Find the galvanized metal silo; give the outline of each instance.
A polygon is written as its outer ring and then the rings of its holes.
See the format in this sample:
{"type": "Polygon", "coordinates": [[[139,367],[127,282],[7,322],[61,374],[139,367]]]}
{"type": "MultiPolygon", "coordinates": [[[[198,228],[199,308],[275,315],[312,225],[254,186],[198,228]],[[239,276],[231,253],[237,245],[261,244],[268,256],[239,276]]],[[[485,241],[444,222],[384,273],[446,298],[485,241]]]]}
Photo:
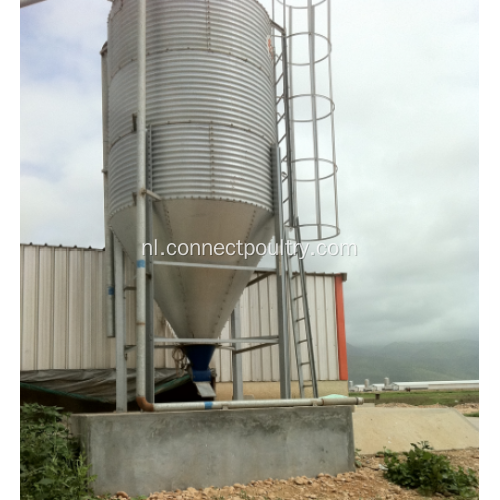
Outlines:
{"type": "MultiPolygon", "coordinates": [[[[223,244],[245,242],[267,244],[273,234],[273,194],[270,149],[277,141],[273,59],[269,50],[271,30],[269,16],[256,0],[148,0],[146,11],[146,100],[145,119],[148,130],[147,151],[151,177],[150,188],[160,199],[153,202],[153,240],[157,239],[158,260],[178,260],[184,262],[255,266],[260,258],[257,254],[245,260],[241,255],[169,256],[166,249],[169,244],[223,244]]],[[[138,3],[134,0],[114,0],[109,19],[107,64],[108,116],[109,224],[131,259],[135,262],[137,245],[136,226],[137,181],[138,3]]],[[[251,276],[252,271],[164,266],[155,266],[154,295],[157,302],[178,336],[185,338],[212,338],[218,336],[251,276]]]]}

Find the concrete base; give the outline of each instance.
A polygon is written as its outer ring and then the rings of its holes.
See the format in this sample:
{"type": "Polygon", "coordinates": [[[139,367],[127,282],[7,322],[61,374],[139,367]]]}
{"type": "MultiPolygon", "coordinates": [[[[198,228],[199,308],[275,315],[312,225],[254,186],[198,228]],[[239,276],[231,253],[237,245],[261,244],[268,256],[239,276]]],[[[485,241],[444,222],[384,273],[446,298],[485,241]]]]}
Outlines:
{"type": "MultiPolygon", "coordinates": [[[[253,399],[280,399],[280,389],[279,382],[244,382],[244,394],[247,396],[253,396],[253,399]]],[[[326,396],[332,394],[336,394],[348,396],[348,381],[318,381],[318,393],[319,397],[326,396]]],[[[216,385],[216,400],[225,401],[232,399],[233,390],[233,386],[232,382],[218,382],[216,385]]],[[[291,389],[293,398],[299,398],[300,394],[298,382],[292,382],[291,389]]],[[[313,397],[311,388],[305,388],[306,397],[313,397]]]]}
{"type": "Polygon", "coordinates": [[[71,430],[80,440],[85,450],[88,462],[92,464],[91,473],[98,476],[94,486],[95,493],[100,494],[125,490],[130,496],[143,495],[156,491],[231,485],[237,482],[244,484],[254,480],[271,478],[284,479],[299,475],[314,476],[321,472],[333,474],[354,470],[355,455],[352,425],[352,411],[350,406],[329,406],[323,407],[304,407],[162,413],[97,414],[72,415],[71,430]]]}
{"type": "Polygon", "coordinates": [[[479,417],[466,417],[468,422],[470,422],[473,426],[479,430],[479,417]]]}
{"type": "Polygon", "coordinates": [[[383,450],[384,446],[395,452],[407,451],[411,449],[411,444],[427,440],[435,450],[463,449],[470,447],[479,447],[479,431],[468,419],[452,408],[372,408],[363,406],[357,407],[353,415],[355,442],[355,446],[365,454],[372,454],[383,450]]]}

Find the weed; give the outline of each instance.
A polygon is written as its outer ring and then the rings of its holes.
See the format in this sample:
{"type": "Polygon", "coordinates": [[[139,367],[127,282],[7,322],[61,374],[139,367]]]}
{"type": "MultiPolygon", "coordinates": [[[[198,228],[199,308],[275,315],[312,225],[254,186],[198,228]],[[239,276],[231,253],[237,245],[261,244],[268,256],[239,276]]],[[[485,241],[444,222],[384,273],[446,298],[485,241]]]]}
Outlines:
{"type": "Polygon", "coordinates": [[[479,417],[479,411],[475,412],[473,412],[464,414],[465,417],[479,417]]]}
{"type": "Polygon", "coordinates": [[[96,477],[88,474],[90,466],[85,465],[83,456],[80,450],[76,439],[70,437],[68,428],[63,423],[63,419],[67,416],[60,413],[61,408],[53,407],[45,407],[38,404],[26,404],[21,406],[20,455],[20,500],[66,500],[89,499],[91,495],[90,484],[96,477]]]}
{"type": "Polygon", "coordinates": [[[470,468],[466,473],[461,466],[457,470],[453,469],[447,457],[430,452],[432,448],[426,440],[418,444],[412,443],[413,449],[408,452],[404,452],[405,461],[400,461],[398,454],[384,449],[384,461],[388,470],[383,474],[387,479],[403,487],[414,489],[418,489],[421,494],[428,496],[438,493],[447,496],[455,495],[461,498],[468,498],[478,496],[475,490],[478,486],[478,478],[470,468]]]}
{"type": "Polygon", "coordinates": [[[362,449],[356,448],[355,451],[355,465],[357,468],[361,468],[362,467],[361,456],[360,454],[361,450],[362,449]]]}

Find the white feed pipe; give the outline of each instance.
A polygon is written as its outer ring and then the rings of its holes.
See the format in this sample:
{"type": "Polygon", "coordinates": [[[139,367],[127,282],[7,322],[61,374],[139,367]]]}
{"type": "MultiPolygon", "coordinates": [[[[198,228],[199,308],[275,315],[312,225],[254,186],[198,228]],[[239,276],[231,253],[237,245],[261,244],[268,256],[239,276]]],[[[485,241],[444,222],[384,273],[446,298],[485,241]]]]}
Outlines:
{"type": "Polygon", "coordinates": [[[109,148],[108,127],[108,90],[107,57],[107,42],[101,50],[102,97],[102,115],[103,137],[103,174],[104,208],[105,232],[105,251],[104,255],[106,290],[106,331],[107,337],[115,337],[114,322],[114,314],[115,292],[114,280],[113,257],[113,234],[109,224],[109,212],[108,159],[109,148]]]}
{"type": "Polygon", "coordinates": [[[363,398],[355,397],[327,398],[284,399],[266,400],[242,400],[224,401],[202,402],[170,403],[160,403],[151,405],[154,411],[175,411],[198,410],[219,410],[245,408],[293,407],[298,406],[333,406],[362,405],[364,401],[363,398]]]}

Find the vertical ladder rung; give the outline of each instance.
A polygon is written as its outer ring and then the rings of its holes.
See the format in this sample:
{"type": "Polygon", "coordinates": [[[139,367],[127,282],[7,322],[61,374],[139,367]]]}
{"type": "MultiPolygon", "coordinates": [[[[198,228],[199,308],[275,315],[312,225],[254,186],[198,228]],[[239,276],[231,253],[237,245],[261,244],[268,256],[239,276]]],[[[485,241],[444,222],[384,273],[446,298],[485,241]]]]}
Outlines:
{"type": "Polygon", "coordinates": [[[303,297],[303,295],[299,295],[301,296],[298,296],[292,299],[294,300],[298,300],[303,297]]]}
{"type": "Polygon", "coordinates": [[[306,340],[308,339],[303,339],[299,341],[298,344],[300,344],[308,341],[306,340]]]}

